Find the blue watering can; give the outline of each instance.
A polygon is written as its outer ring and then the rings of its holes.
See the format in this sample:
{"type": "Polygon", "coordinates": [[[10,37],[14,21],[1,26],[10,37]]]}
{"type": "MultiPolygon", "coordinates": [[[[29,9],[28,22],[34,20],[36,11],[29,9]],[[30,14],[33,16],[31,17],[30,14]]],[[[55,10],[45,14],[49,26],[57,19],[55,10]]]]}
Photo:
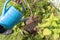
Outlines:
{"type": "Polygon", "coordinates": [[[22,12],[20,12],[13,6],[9,6],[7,10],[6,8],[7,4],[11,1],[9,0],[7,0],[4,5],[4,6],[0,20],[0,25],[2,25],[5,29],[9,30],[13,28],[14,26],[15,25],[20,22],[21,22],[22,17],[24,12],[24,8],[22,4],[21,7],[22,5],[22,12]]]}

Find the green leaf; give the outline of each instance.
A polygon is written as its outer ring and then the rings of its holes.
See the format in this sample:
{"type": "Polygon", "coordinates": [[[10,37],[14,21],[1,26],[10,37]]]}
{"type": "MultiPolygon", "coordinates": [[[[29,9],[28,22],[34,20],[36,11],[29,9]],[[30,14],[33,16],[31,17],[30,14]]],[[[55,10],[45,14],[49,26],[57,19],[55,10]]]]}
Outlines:
{"type": "Polygon", "coordinates": [[[50,30],[47,28],[43,30],[43,35],[51,35],[51,30],[50,30]]]}
{"type": "Polygon", "coordinates": [[[58,40],[59,36],[60,35],[55,33],[53,36],[54,40],[58,40]]]}
{"type": "Polygon", "coordinates": [[[51,25],[54,27],[57,27],[57,23],[54,21],[54,23],[53,21],[51,25]]]}
{"type": "Polygon", "coordinates": [[[50,26],[51,22],[45,22],[47,23],[38,24],[39,27],[46,27],[50,26]]]}

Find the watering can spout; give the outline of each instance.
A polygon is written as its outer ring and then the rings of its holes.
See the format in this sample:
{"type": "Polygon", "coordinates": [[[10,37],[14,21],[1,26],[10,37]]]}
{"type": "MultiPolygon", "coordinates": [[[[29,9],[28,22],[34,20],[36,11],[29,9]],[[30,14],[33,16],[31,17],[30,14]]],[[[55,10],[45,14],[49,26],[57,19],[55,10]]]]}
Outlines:
{"type": "Polygon", "coordinates": [[[4,5],[2,12],[2,15],[0,16],[4,16],[7,11],[6,7],[7,5],[10,1],[11,0],[7,0],[4,5]]]}
{"type": "Polygon", "coordinates": [[[25,18],[23,19],[22,19],[18,22],[22,22],[28,20],[29,20],[29,18],[25,18]]]}

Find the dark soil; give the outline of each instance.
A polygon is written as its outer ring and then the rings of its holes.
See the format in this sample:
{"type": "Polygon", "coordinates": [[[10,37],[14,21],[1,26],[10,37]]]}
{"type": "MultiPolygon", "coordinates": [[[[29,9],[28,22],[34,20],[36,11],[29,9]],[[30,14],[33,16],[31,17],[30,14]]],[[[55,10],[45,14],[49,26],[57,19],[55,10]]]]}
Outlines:
{"type": "Polygon", "coordinates": [[[37,26],[39,21],[39,17],[36,16],[32,17],[30,15],[29,20],[26,20],[25,23],[24,30],[30,33],[31,34],[37,34],[38,30],[38,27],[35,26],[37,26]]]}

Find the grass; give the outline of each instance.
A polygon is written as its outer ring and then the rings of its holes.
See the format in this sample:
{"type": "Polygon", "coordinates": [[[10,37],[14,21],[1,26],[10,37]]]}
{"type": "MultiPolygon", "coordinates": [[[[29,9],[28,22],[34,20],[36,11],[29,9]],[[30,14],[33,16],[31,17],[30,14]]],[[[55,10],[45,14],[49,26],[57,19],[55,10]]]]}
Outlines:
{"type": "Polygon", "coordinates": [[[0,13],[2,12],[4,1],[5,3],[5,0],[1,1],[3,0],[0,0],[0,13]]]}

